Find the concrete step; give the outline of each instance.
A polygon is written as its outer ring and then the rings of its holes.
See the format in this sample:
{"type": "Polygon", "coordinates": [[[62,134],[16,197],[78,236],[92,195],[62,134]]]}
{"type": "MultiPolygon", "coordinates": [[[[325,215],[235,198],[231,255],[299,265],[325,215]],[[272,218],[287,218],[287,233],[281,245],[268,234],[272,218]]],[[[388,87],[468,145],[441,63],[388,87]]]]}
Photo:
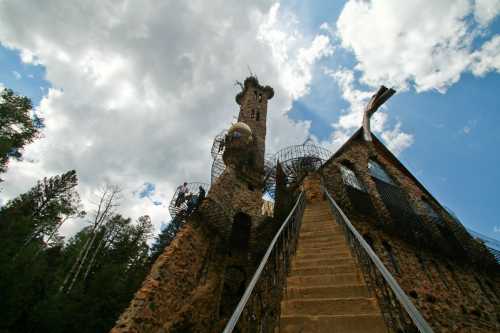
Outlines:
{"type": "Polygon", "coordinates": [[[339,298],[323,299],[299,299],[285,300],[281,302],[281,312],[282,316],[297,315],[311,315],[315,316],[322,315],[346,315],[369,314],[379,314],[377,302],[374,298],[359,297],[357,298],[339,298]]]}
{"type": "Polygon", "coordinates": [[[335,266],[337,267],[327,266],[305,267],[306,268],[301,267],[297,267],[292,269],[289,276],[308,276],[313,275],[334,274],[357,273],[359,272],[357,267],[353,265],[345,265],[343,266],[335,266]]]}
{"type": "Polygon", "coordinates": [[[324,275],[298,276],[291,276],[287,278],[287,286],[293,287],[318,286],[339,286],[357,284],[365,284],[360,274],[356,273],[338,273],[340,274],[324,275]]]}
{"type": "Polygon", "coordinates": [[[305,224],[329,224],[336,223],[334,219],[330,216],[331,217],[326,217],[320,216],[314,217],[310,216],[312,217],[305,217],[302,219],[302,223],[305,224]]]}
{"type": "Polygon", "coordinates": [[[292,262],[292,268],[303,268],[323,266],[334,267],[339,266],[352,265],[356,265],[356,261],[352,257],[342,258],[337,258],[325,259],[323,255],[318,255],[317,257],[306,259],[301,259],[295,258],[292,262]]]}
{"type": "Polygon", "coordinates": [[[297,251],[295,260],[302,262],[304,260],[317,260],[340,259],[353,259],[351,252],[343,250],[342,251],[334,250],[330,247],[324,248],[313,248],[305,249],[297,251]],[[316,254],[322,257],[309,257],[316,254]]]}
{"type": "Polygon", "coordinates": [[[344,245],[338,246],[330,246],[314,247],[310,247],[299,249],[296,254],[297,257],[301,258],[301,256],[307,255],[322,254],[326,258],[330,256],[335,257],[341,258],[350,257],[351,253],[349,249],[344,245]]]}
{"type": "Polygon", "coordinates": [[[344,235],[340,234],[322,234],[324,235],[318,234],[320,235],[315,235],[299,236],[299,244],[302,243],[306,243],[310,242],[314,243],[323,242],[342,242],[346,243],[346,241],[344,235]]]}
{"type": "Polygon", "coordinates": [[[285,300],[297,299],[306,299],[337,298],[369,297],[370,295],[366,285],[362,284],[352,284],[354,285],[334,286],[324,286],[302,287],[288,287],[286,291],[285,300]]]}
{"type": "Polygon", "coordinates": [[[333,224],[331,225],[316,226],[306,225],[302,225],[301,227],[300,234],[305,233],[311,233],[309,232],[319,233],[324,232],[322,233],[336,232],[340,232],[344,233],[340,226],[336,225],[337,224],[333,224]]]}
{"type": "Polygon", "coordinates": [[[301,228],[299,235],[305,234],[303,235],[321,233],[327,234],[330,233],[340,234],[344,234],[343,229],[339,226],[334,224],[334,222],[330,222],[327,224],[315,226],[311,226],[311,224],[307,225],[302,225],[301,228]]]}
{"type": "Polygon", "coordinates": [[[352,333],[377,333],[388,332],[385,326],[384,321],[382,316],[378,314],[362,314],[358,315],[350,315],[318,316],[282,316],[280,322],[280,332],[293,333],[343,333],[347,332],[352,333]]]}
{"type": "Polygon", "coordinates": [[[298,249],[319,248],[339,247],[343,246],[347,248],[349,247],[344,239],[337,238],[333,238],[331,239],[325,239],[313,240],[309,239],[301,240],[299,239],[298,245],[298,249]]]}
{"type": "Polygon", "coordinates": [[[321,252],[320,252],[312,250],[310,251],[300,251],[302,252],[296,254],[294,258],[294,260],[300,261],[305,260],[315,260],[330,259],[335,258],[339,255],[344,258],[351,258],[352,256],[350,252],[349,253],[345,252],[341,252],[329,249],[327,249],[321,252]]]}

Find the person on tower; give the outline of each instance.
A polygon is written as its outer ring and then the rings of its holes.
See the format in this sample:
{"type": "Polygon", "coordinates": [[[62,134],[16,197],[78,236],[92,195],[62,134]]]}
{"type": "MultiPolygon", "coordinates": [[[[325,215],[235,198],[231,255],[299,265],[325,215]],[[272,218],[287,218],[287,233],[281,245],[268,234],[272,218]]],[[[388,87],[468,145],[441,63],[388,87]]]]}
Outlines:
{"type": "Polygon", "coordinates": [[[184,182],[183,185],[178,186],[177,190],[178,194],[175,204],[175,207],[179,207],[185,200],[185,197],[189,190],[187,186],[188,182],[184,182]]]}

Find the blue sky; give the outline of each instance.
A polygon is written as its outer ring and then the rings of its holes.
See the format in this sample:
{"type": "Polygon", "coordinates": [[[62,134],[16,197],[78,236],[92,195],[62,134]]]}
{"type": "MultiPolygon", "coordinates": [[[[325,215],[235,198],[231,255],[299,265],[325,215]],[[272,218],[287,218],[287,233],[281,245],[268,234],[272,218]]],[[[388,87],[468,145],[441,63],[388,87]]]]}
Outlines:
{"type": "Polygon", "coordinates": [[[64,0],[55,0],[42,9],[39,1],[0,1],[0,83],[31,98],[36,107],[45,96],[38,113],[47,121],[44,136],[26,148],[24,162],[11,162],[0,197],[4,201],[28,189],[39,179],[75,168],[79,174],[82,199],[88,206],[93,189],[106,182],[113,182],[125,189],[124,215],[135,217],[149,213],[158,229],[169,219],[166,207],[176,187],[185,180],[207,182],[210,177],[210,147],[214,136],[227,127],[238,109],[234,101],[235,81],[244,79],[250,66],[264,84],[271,84],[277,93],[270,104],[268,119],[268,152],[274,152],[288,145],[300,143],[310,135],[333,151],[359,126],[359,111],[373,91],[381,84],[395,87],[399,92],[377,113],[379,126],[372,129],[441,203],[455,212],[467,227],[494,238],[500,239],[500,220],[497,212],[500,178],[498,174],[500,136],[497,124],[500,120],[498,91],[500,86],[500,0],[342,1],[284,1],[278,4],[271,1],[225,4],[199,3],[204,8],[193,8],[183,3],[160,6],[153,1],[139,5],[124,1],[119,8],[115,2],[104,0],[87,5],[84,14],[79,6],[68,6],[64,0]],[[62,7],[66,15],[58,15],[62,7]],[[197,144],[188,144],[194,137],[197,144]]]}
{"type": "MultiPolygon", "coordinates": [[[[414,89],[397,94],[388,103],[388,114],[402,123],[402,128],[414,136],[414,143],[397,156],[403,163],[441,203],[456,213],[465,225],[488,236],[500,239],[498,231],[500,224],[498,205],[500,201],[500,174],[497,169],[500,162],[500,132],[498,126],[500,119],[500,75],[496,72],[491,72],[482,77],[476,77],[469,73],[463,74],[458,82],[450,86],[445,93],[434,91],[417,93],[414,89]]],[[[347,108],[348,104],[342,97],[337,84],[328,78],[317,68],[309,95],[294,101],[290,116],[294,119],[306,119],[312,121],[311,132],[321,139],[328,138],[332,130],[329,124],[336,121],[341,113],[337,111],[347,108]]],[[[343,6],[342,2],[317,2],[313,4],[297,1],[287,1],[282,4],[295,12],[307,32],[312,35],[319,32],[322,23],[327,22],[334,25],[343,6]]],[[[334,67],[345,66],[349,67],[356,62],[353,54],[341,49],[337,56],[323,60],[324,65],[334,67]]],[[[500,20],[498,15],[483,36],[479,36],[474,42],[477,46],[495,34],[500,33],[500,20]]]]}

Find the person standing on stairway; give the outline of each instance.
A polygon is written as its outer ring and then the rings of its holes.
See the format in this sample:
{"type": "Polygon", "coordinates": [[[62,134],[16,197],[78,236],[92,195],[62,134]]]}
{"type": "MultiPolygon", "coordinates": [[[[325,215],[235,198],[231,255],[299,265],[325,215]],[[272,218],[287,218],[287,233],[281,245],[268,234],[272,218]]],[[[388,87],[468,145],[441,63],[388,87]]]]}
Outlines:
{"type": "Polygon", "coordinates": [[[178,191],[178,195],[175,203],[175,207],[179,207],[185,200],[185,197],[189,190],[187,186],[188,183],[184,181],[183,185],[178,186],[177,191],[178,191]]]}

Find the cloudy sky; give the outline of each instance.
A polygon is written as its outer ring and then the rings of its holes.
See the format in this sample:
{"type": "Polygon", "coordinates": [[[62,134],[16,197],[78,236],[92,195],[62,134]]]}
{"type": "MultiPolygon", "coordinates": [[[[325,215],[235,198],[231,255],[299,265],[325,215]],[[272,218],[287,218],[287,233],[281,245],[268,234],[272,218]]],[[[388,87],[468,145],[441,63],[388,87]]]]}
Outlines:
{"type": "MultiPolygon", "coordinates": [[[[230,125],[239,110],[233,98],[238,91],[235,80],[243,80],[252,70],[262,83],[272,85],[276,93],[269,105],[267,153],[271,153],[289,145],[302,143],[308,136],[333,152],[360,126],[362,106],[380,84],[394,87],[398,92],[376,116],[373,130],[440,201],[455,212],[466,226],[494,238],[500,238],[500,221],[497,210],[500,194],[499,155],[500,19],[500,0],[340,1],[158,1],[97,0],[75,1],[0,0],[0,84],[32,98],[38,115],[45,119],[44,137],[25,148],[23,162],[12,161],[0,189],[0,199],[3,203],[33,186],[37,179],[76,168],[80,180],[79,191],[88,211],[98,186],[109,181],[123,188],[121,213],[134,218],[149,213],[157,229],[169,220],[167,204],[176,186],[185,180],[209,182],[211,161],[209,151],[214,136],[230,125]]],[[[64,226],[63,233],[70,234],[82,226],[83,221],[74,221],[64,226]]]]}

